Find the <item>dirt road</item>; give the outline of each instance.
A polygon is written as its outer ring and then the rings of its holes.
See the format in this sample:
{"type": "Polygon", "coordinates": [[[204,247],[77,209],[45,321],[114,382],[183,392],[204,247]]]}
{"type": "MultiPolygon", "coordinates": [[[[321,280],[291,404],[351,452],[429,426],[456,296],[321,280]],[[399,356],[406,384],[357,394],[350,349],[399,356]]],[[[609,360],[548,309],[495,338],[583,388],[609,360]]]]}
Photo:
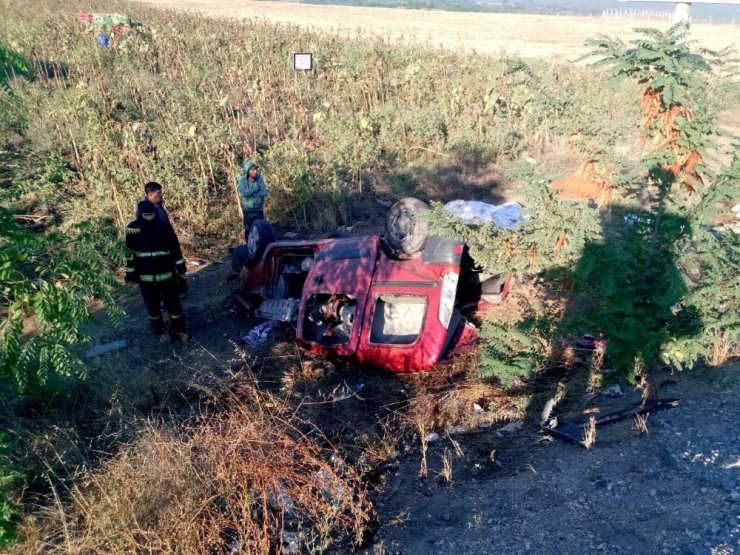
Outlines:
{"type": "Polygon", "coordinates": [[[630,421],[599,429],[596,446],[591,451],[559,441],[547,441],[532,427],[526,427],[510,435],[487,431],[472,437],[455,437],[466,457],[453,457],[453,485],[447,486],[434,479],[434,473],[441,471],[442,452],[455,452],[449,438],[442,439],[429,450],[430,479],[418,481],[418,458],[409,457],[390,478],[378,502],[383,525],[368,553],[438,554],[527,553],[551,555],[597,553],[620,554],[693,554],[726,555],[740,552],[740,398],[740,364],[729,368],[660,375],[660,396],[680,399],[678,408],[656,412],[648,417],[648,435],[638,435],[630,421]]]}
{"type": "MultiPolygon", "coordinates": [[[[254,19],[352,35],[358,32],[377,35],[408,42],[420,42],[447,48],[457,48],[495,55],[503,52],[527,58],[549,58],[572,60],[592,50],[584,45],[585,41],[603,34],[627,40],[635,36],[634,27],[667,28],[668,22],[621,18],[446,12],[437,11],[314,5],[252,0],[157,0],[148,2],[159,7],[200,11],[213,16],[254,19]]],[[[713,49],[721,49],[733,43],[740,44],[740,25],[724,24],[697,24],[692,27],[692,38],[701,46],[713,49]]]]}

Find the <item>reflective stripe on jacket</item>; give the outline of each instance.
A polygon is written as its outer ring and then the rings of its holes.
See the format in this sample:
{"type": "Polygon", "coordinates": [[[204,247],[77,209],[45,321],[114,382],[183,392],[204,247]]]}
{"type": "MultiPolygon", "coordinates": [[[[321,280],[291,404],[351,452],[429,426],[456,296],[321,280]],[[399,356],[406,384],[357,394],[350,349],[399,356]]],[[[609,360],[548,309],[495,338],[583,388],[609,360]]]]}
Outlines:
{"type": "Polygon", "coordinates": [[[149,274],[140,274],[138,279],[142,282],[160,282],[165,281],[173,278],[173,272],[165,272],[167,273],[153,275],[149,274]]]}
{"type": "Polygon", "coordinates": [[[172,227],[169,223],[158,220],[146,221],[140,218],[127,225],[126,234],[127,259],[126,276],[126,282],[160,282],[173,278],[173,271],[183,275],[186,271],[185,261],[176,235],[172,227]]]}

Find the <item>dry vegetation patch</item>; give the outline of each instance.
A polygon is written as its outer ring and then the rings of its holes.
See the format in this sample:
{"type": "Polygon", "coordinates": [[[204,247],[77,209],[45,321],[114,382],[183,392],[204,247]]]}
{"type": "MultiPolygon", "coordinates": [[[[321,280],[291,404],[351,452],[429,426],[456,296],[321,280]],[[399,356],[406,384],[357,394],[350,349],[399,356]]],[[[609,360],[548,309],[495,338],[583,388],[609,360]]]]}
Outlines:
{"type": "Polygon", "coordinates": [[[289,402],[258,389],[248,375],[230,382],[228,390],[219,392],[218,410],[182,424],[146,424],[134,441],[122,447],[116,455],[96,468],[90,468],[61,496],[67,501],[44,509],[42,538],[34,549],[68,553],[111,552],[266,553],[294,549],[316,552],[333,545],[359,545],[373,520],[373,509],[360,477],[330,444],[300,432],[301,424],[289,402]]]}

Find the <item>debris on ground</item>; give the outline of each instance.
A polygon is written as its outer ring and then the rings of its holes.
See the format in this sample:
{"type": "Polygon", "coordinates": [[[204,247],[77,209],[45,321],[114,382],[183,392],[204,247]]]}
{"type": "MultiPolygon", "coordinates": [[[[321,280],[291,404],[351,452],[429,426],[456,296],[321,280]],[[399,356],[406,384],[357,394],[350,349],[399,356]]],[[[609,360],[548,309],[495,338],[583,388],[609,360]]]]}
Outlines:
{"type": "Polygon", "coordinates": [[[424,439],[425,443],[432,443],[437,442],[440,438],[439,434],[435,432],[426,435],[424,439]]]}
{"type": "Polygon", "coordinates": [[[240,337],[240,339],[248,348],[255,348],[266,340],[270,331],[276,326],[276,321],[268,320],[256,326],[246,334],[240,337]]]}
{"type": "Polygon", "coordinates": [[[606,389],[602,391],[602,394],[608,397],[620,397],[624,395],[620,385],[619,384],[615,384],[606,389]]]}
{"type": "Polygon", "coordinates": [[[519,203],[511,202],[500,205],[493,205],[478,201],[453,200],[443,205],[446,210],[465,222],[476,224],[493,223],[502,228],[507,229],[514,229],[519,223],[528,221],[530,217],[522,212],[523,208],[519,203]]]}
{"type": "Polygon", "coordinates": [[[603,351],[606,346],[606,340],[603,335],[603,333],[599,333],[597,338],[590,334],[585,334],[580,337],[570,334],[568,334],[568,339],[574,350],[579,351],[593,352],[594,351],[599,350],[603,351]]]}
{"type": "MultiPolygon", "coordinates": [[[[594,420],[595,427],[597,427],[621,421],[639,415],[647,414],[653,411],[668,408],[676,408],[679,404],[678,398],[652,401],[633,407],[615,412],[594,420]]],[[[559,419],[555,417],[541,427],[543,430],[553,436],[583,446],[586,435],[586,430],[590,422],[578,423],[559,419]]]]}
{"type": "Polygon", "coordinates": [[[497,430],[496,435],[500,437],[501,435],[506,434],[511,434],[516,432],[522,428],[524,424],[520,421],[515,421],[508,424],[497,430]]]}
{"type": "Polygon", "coordinates": [[[105,344],[93,346],[85,355],[85,359],[91,359],[103,355],[113,353],[119,351],[127,346],[127,342],[122,339],[105,344]]]}

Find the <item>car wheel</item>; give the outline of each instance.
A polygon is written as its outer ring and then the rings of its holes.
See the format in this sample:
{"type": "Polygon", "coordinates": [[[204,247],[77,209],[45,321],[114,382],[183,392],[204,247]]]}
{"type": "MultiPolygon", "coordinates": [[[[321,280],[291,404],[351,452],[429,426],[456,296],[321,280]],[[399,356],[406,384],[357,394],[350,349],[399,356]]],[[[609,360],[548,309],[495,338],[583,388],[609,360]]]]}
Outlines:
{"type": "Polygon", "coordinates": [[[247,239],[247,248],[248,262],[255,263],[260,260],[266,248],[273,240],[273,232],[271,224],[267,221],[262,219],[253,221],[247,239]]]}
{"type": "Polygon", "coordinates": [[[412,255],[418,253],[424,248],[428,235],[429,223],[421,216],[426,212],[430,211],[428,205],[421,200],[408,197],[398,201],[390,208],[386,217],[385,228],[385,239],[389,246],[395,251],[403,255],[412,255]]]}

